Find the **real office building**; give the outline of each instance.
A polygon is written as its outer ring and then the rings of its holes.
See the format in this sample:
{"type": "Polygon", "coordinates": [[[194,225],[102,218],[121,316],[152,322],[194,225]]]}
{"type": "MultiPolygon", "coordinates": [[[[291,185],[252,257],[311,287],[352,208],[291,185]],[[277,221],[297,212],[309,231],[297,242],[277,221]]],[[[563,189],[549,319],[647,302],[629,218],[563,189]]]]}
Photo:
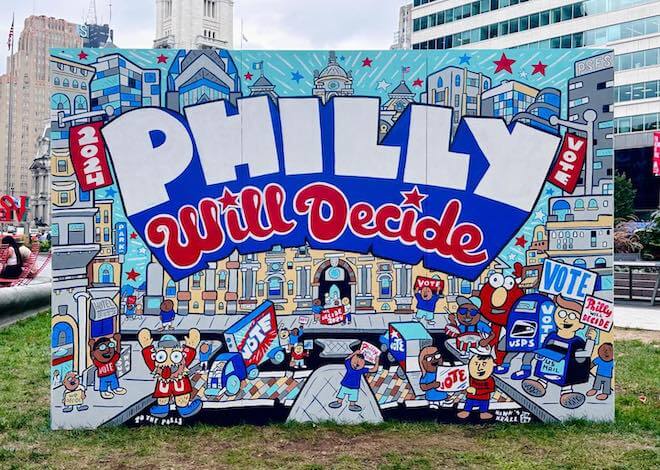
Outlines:
{"type": "Polygon", "coordinates": [[[156,0],[156,38],[154,42],[154,48],[205,49],[223,48],[232,49],[233,23],[233,0],[156,0]]]}
{"type": "MultiPolygon", "coordinates": [[[[613,64],[615,69],[614,81],[601,79],[597,68],[587,74],[578,69],[572,82],[592,85],[605,93],[615,92],[615,104],[611,123],[604,119],[597,123],[596,140],[613,138],[616,151],[616,168],[632,178],[637,190],[636,208],[641,211],[658,208],[660,185],[652,173],[652,152],[653,132],[660,129],[660,0],[592,0],[582,1],[550,0],[413,0],[412,11],[413,30],[411,40],[413,49],[486,48],[561,48],[584,47],[609,48],[614,50],[613,64]]],[[[585,104],[580,101],[581,90],[575,87],[569,91],[569,118],[580,115],[585,104]]],[[[602,164],[595,162],[594,178],[611,177],[605,164],[605,148],[595,150],[596,157],[603,156],[602,164]]]]}

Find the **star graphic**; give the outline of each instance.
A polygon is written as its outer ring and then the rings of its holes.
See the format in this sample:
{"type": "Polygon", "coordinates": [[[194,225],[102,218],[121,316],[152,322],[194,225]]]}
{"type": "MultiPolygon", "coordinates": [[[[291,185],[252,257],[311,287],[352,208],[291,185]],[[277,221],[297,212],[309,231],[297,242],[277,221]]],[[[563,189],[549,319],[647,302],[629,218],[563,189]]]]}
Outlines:
{"type": "Polygon", "coordinates": [[[138,238],[138,234],[136,232],[132,232],[130,235],[131,240],[132,239],[136,239],[138,238]]]}
{"type": "Polygon", "coordinates": [[[248,71],[244,76],[246,80],[251,81],[253,77],[253,75],[248,71]]]}
{"type": "Polygon", "coordinates": [[[545,219],[545,213],[541,210],[539,210],[535,212],[535,219],[538,220],[543,221],[544,217],[545,219]]]}
{"type": "Polygon", "coordinates": [[[126,273],[128,280],[133,281],[137,280],[137,277],[140,276],[140,273],[136,272],[134,269],[130,269],[132,270],[126,273]]]}
{"type": "Polygon", "coordinates": [[[233,207],[238,207],[238,195],[234,195],[229,189],[225,187],[223,193],[222,197],[217,200],[222,205],[222,213],[224,213],[228,208],[233,207]]]}
{"type": "Polygon", "coordinates": [[[291,72],[292,76],[292,80],[297,82],[298,83],[304,78],[302,74],[301,75],[299,71],[294,71],[296,72],[291,72]]]}
{"type": "Polygon", "coordinates": [[[526,71],[522,70],[519,74],[521,78],[525,79],[528,78],[528,73],[526,71]]]}
{"type": "Polygon", "coordinates": [[[423,80],[422,80],[418,78],[413,83],[413,87],[422,87],[423,85],[423,80]]]}
{"type": "Polygon", "coordinates": [[[470,65],[471,56],[470,56],[466,53],[464,53],[464,55],[459,57],[460,61],[459,60],[459,65],[463,64],[467,64],[470,65]]]}
{"type": "Polygon", "coordinates": [[[378,82],[377,89],[380,90],[386,90],[392,85],[389,83],[385,80],[381,80],[378,82]]]}
{"type": "Polygon", "coordinates": [[[342,55],[339,57],[340,61],[345,61],[346,57],[343,55],[342,55]]]}
{"type": "Polygon", "coordinates": [[[142,255],[146,254],[147,252],[146,248],[142,247],[138,249],[138,253],[142,255]]]}
{"type": "Polygon", "coordinates": [[[162,54],[157,57],[157,62],[158,64],[163,63],[167,63],[168,57],[162,54]]]}
{"type": "Polygon", "coordinates": [[[422,212],[422,202],[429,196],[419,192],[418,187],[414,186],[413,190],[407,191],[402,191],[400,192],[404,199],[402,207],[410,206],[415,207],[418,211],[422,212]]]}
{"type": "Polygon", "coordinates": [[[544,76],[545,76],[546,72],[547,64],[543,64],[540,60],[537,64],[533,64],[533,70],[532,75],[539,73],[544,76]]]}
{"type": "Polygon", "coordinates": [[[546,195],[549,196],[553,196],[555,192],[554,189],[550,188],[548,188],[545,192],[546,195]]]}
{"type": "Polygon", "coordinates": [[[84,60],[88,58],[88,54],[84,51],[82,49],[78,55],[78,57],[80,60],[84,60]]]}
{"type": "Polygon", "coordinates": [[[110,188],[105,191],[105,197],[108,198],[114,198],[114,197],[117,193],[116,189],[110,188]]]}
{"type": "Polygon", "coordinates": [[[515,246],[519,246],[525,248],[527,241],[524,235],[523,235],[519,237],[516,237],[516,241],[515,246]]]}
{"type": "Polygon", "coordinates": [[[508,256],[509,260],[511,260],[512,261],[516,259],[516,255],[514,253],[510,253],[508,256]]]}
{"type": "Polygon", "coordinates": [[[499,60],[493,61],[496,65],[496,69],[494,73],[498,73],[503,70],[513,74],[511,67],[517,60],[511,59],[506,57],[505,53],[501,53],[503,54],[499,60]]]}
{"type": "Polygon", "coordinates": [[[368,57],[366,57],[362,62],[362,67],[371,67],[373,62],[373,59],[371,59],[368,57]]]}

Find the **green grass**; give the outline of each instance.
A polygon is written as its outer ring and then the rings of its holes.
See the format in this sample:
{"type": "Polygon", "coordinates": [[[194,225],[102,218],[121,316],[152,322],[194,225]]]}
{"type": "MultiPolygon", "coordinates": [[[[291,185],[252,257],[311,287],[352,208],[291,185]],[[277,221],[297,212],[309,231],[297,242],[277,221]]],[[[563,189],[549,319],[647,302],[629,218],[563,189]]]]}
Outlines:
{"type": "Polygon", "coordinates": [[[49,430],[49,314],[42,314],[0,332],[0,468],[85,468],[102,466],[114,469],[141,466],[148,468],[355,468],[407,469],[412,468],[660,468],[660,342],[625,341],[617,343],[616,419],[614,423],[573,422],[560,424],[462,426],[431,423],[404,423],[390,422],[375,426],[367,425],[344,427],[329,424],[320,426],[279,424],[263,427],[248,426],[222,427],[198,426],[187,428],[174,427],[108,428],[91,431],[54,432],[49,430]],[[644,404],[640,399],[641,394],[647,398],[644,404]]]}

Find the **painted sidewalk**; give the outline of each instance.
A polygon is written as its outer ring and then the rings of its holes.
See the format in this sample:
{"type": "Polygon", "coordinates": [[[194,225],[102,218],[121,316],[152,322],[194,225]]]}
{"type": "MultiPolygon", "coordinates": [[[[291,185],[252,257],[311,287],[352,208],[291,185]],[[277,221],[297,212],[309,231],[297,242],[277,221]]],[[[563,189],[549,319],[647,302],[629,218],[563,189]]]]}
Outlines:
{"type": "Polygon", "coordinates": [[[650,302],[636,302],[616,301],[614,308],[614,323],[616,327],[658,331],[660,331],[660,305],[650,306],[650,302]]]}

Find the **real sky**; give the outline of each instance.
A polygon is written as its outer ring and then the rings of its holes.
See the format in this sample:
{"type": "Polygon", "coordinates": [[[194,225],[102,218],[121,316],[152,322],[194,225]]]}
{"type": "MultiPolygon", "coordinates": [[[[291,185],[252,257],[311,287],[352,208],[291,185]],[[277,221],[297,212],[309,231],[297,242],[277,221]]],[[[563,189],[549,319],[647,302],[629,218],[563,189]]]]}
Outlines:
{"type": "MultiPolygon", "coordinates": [[[[391,45],[398,22],[398,10],[405,0],[336,0],[329,2],[322,0],[235,0],[234,17],[234,48],[253,49],[387,49],[391,45]],[[241,28],[244,37],[248,41],[241,41],[241,28]]],[[[109,21],[109,4],[112,3],[112,26],[115,31],[115,42],[118,47],[129,48],[150,48],[154,39],[155,25],[155,0],[96,0],[99,23],[109,21]]],[[[0,41],[6,41],[12,20],[12,13],[15,13],[15,31],[17,38],[22,28],[24,19],[31,15],[44,15],[62,18],[75,23],[84,22],[90,4],[90,0],[0,0],[0,41]]],[[[0,71],[5,72],[7,49],[5,48],[0,61],[0,71]]]]}

